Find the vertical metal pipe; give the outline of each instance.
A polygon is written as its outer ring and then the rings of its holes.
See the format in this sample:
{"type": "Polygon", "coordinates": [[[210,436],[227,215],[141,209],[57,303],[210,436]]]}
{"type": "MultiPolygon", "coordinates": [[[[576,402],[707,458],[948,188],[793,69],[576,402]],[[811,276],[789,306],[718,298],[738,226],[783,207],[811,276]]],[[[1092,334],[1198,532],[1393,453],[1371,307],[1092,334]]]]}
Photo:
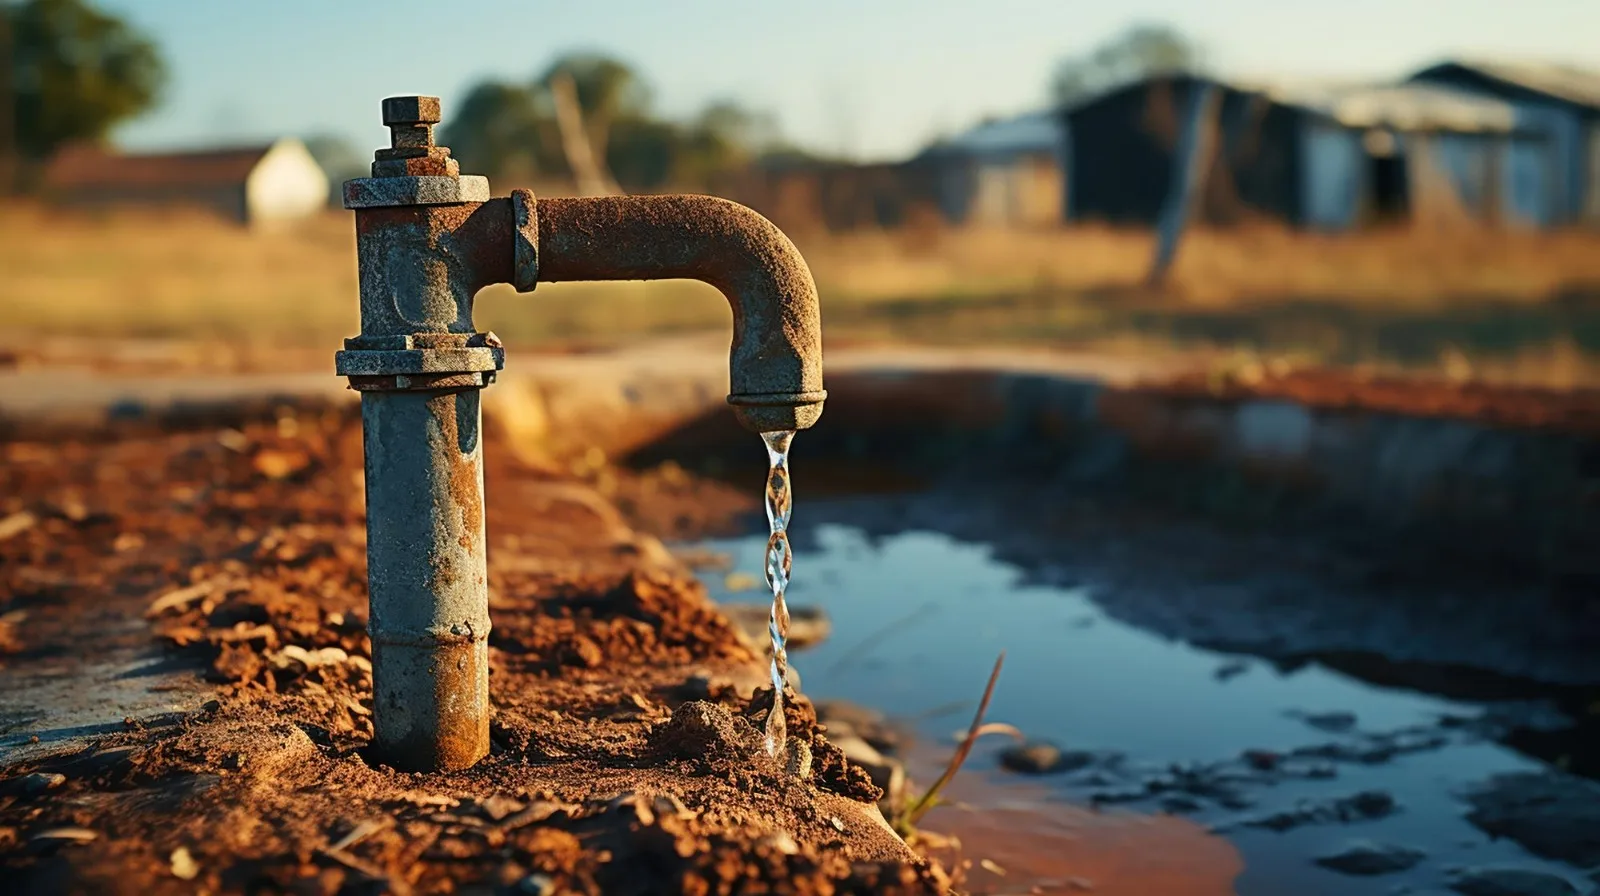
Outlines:
{"type": "Polygon", "coordinates": [[[405,771],[465,769],[487,754],[489,745],[487,638],[490,630],[486,577],[480,393],[476,388],[457,391],[372,391],[362,394],[365,457],[370,601],[369,629],[373,648],[376,743],[383,761],[405,771]]]}
{"type": "Polygon", "coordinates": [[[743,425],[760,433],[811,427],[822,409],[820,323],[815,285],[797,249],[775,226],[750,209],[710,197],[633,197],[539,202],[527,190],[490,200],[487,179],[462,174],[446,148],[433,145],[432,128],[441,118],[437,97],[411,96],[385,98],[382,118],[391,131],[391,147],[376,150],[371,176],[344,183],[345,206],[355,210],[362,329],[336,356],[336,370],[362,393],[376,755],[393,767],[414,771],[466,769],[488,753],[488,631],[480,393],[504,364],[504,351],[494,334],[474,332],[473,297],[487,284],[507,282],[526,292],[540,280],[698,278],[721,288],[733,307],[735,324],[730,356],[730,402],[743,425]]]}

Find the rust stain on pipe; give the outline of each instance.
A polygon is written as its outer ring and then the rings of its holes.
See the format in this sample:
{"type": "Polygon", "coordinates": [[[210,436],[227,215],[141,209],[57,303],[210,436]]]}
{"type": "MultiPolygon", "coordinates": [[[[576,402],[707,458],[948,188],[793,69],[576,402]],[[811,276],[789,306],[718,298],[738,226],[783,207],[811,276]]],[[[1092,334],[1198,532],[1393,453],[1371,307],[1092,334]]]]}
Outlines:
{"type": "Polygon", "coordinates": [[[731,401],[747,426],[761,430],[806,428],[814,421],[824,395],[822,382],[820,308],[812,275],[796,247],[775,225],[753,210],[733,202],[709,196],[674,195],[540,200],[536,202],[540,281],[695,279],[717,287],[731,303],[734,325],[730,362],[731,401]]]}

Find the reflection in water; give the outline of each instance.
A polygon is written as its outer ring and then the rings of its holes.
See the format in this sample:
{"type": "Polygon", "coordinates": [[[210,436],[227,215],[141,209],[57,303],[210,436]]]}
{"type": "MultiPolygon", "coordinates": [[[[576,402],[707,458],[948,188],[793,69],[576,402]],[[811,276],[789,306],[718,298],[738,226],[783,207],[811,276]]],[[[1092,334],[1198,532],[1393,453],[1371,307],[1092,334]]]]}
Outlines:
{"type": "MultiPolygon", "coordinates": [[[[809,651],[805,689],[812,698],[843,698],[916,719],[921,736],[942,751],[970,705],[951,707],[951,699],[978,694],[997,651],[1007,650],[1007,665],[988,717],[1067,748],[1123,757],[1079,773],[1038,778],[1028,804],[989,817],[988,828],[1031,817],[1028,837],[1006,841],[1009,853],[1066,849],[1070,838],[1048,834],[1062,817],[1082,825],[1091,799],[1116,797],[1180,765],[1238,761],[1241,754],[1334,756],[1303,767],[1315,773],[1254,776],[1223,801],[1198,801],[1175,809],[1200,824],[1217,826],[1246,860],[1236,885],[1243,894],[1389,893],[1398,885],[1441,891],[1451,866],[1507,863],[1570,875],[1573,869],[1539,860],[1508,841],[1493,841],[1465,821],[1457,790],[1497,773],[1539,768],[1539,764],[1490,741],[1457,732],[1381,758],[1351,759],[1373,733],[1437,729],[1441,716],[1475,716],[1483,706],[1367,685],[1314,663],[1292,670],[1159,638],[1106,616],[1090,598],[1096,581],[1071,589],[1026,584],[1018,570],[995,560],[986,546],[960,543],[942,534],[912,531],[875,539],[848,525],[819,525],[807,553],[807,576],[789,591],[793,602],[823,606],[833,618],[834,638],[809,651]],[[1311,862],[1359,837],[1423,849],[1428,859],[1409,871],[1368,878],[1343,876],[1311,862]],[[1353,823],[1318,821],[1283,830],[1246,824],[1275,814],[1285,816],[1367,790],[1392,795],[1398,811],[1353,823]],[[1353,713],[1353,731],[1334,732],[1306,723],[1307,714],[1353,713]],[[1057,823],[1038,814],[1055,804],[1057,823]]],[[[997,769],[995,742],[980,743],[959,782],[978,806],[1015,802],[1020,782],[997,769]]],[[[765,534],[705,543],[742,561],[762,554],[765,534]]],[[[959,813],[943,808],[928,817],[933,830],[959,813]]],[[[1165,808],[1160,801],[1132,801],[1129,806],[1147,814],[1165,808]]],[[[1226,851],[1209,857],[1206,868],[1227,870],[1226,851]]],[[[714,598],[730,599],[717,580],[710,583],[714,598]]],[[[1085,870],[1108,867],[1084,857],[1085,870]]],[[[1006,889],[1025,891],[1013,877],[1006,889]]]]}

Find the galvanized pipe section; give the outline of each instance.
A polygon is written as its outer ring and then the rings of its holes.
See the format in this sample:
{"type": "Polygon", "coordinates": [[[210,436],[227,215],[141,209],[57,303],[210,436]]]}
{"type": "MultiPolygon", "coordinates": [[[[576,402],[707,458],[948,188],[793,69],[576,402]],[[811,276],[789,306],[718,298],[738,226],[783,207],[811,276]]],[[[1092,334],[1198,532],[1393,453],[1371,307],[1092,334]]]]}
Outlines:
{"type": "Polygon", "coordinates": [[[368,391],[362,398],[366,476],[370,607],[376,740],[384,762],[408,770],[448,770],[468,767],[489,752],[488,639],[490,624],[487,599],[480,396],[477,387],[460,390],[368,391]]]}
{"type": "Polygon", "coordinates": [[[718,288],[732,305],[734,326],[730,357],[730,402],[743,425],[756,432],[806,429],[819,418],[826,394],[822,384],[820,306],[811,273],[795,246],[775,225],[753,210],[727,200],[706,196],[634,196],[540,200],[536,203],[539,281],[697,279],[718,288]]]}

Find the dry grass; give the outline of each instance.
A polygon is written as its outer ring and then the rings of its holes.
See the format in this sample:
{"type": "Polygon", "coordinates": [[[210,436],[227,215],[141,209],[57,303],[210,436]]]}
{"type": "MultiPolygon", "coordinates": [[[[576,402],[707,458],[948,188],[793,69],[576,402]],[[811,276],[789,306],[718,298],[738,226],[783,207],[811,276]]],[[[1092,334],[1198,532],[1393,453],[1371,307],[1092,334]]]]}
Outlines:
{"type": "MultiPolygon", "coordinates": [[[[1394,232],[1328,237],[1264,228],[1197,233],[1186,243],[1164,293],[1138,289],[1152,249],[1148,233],[1086,227],[1060,231],[1012,232],[929,229],[838,236],[802,233],[797,238],[820,283],[830,339],[1015,342],[1086,345],[1120,351],[1151,351],[1174,345],[1302,357],[1314,361],[1422,366],[1527,380],[1588,381],[1600,332],[1600,233],[1520,234],[1475,231],[1394,232]]],[[[282,345],[325,348],[357,330],[354,240],[348,216],[334,213],[280,232],[251,233],[196,214],[66,215],[24,205],[0,209],[0,322],[12,341],[30,336],[151,337],[224,342],[242,351],[282,345]]],[[[494,287],[479,298],[478,321],[516,345],[608,343],[662,333],[727,328],[730,318],[725,302],[707,286],[688,282],[549,285],[524,298],[494,287]]]]}

